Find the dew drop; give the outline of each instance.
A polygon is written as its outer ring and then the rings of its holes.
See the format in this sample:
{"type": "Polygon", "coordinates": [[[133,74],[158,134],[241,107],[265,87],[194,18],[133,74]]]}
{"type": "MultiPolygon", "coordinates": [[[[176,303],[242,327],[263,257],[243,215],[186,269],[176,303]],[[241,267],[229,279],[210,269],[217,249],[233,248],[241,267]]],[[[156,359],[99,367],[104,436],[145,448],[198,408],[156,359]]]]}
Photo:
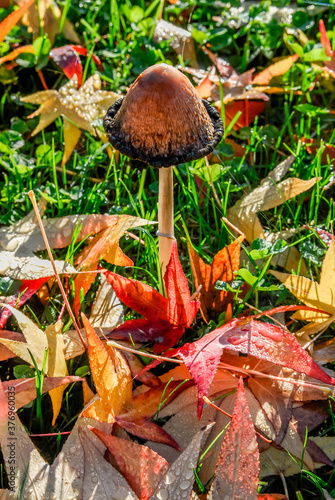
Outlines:
{"type": "Polygon", "coordinates": [[[157,492],[156,497],[159,500],[168,500],[169,497],[168,492],[167,490],[163,489],[162,489],[157,492]]]}

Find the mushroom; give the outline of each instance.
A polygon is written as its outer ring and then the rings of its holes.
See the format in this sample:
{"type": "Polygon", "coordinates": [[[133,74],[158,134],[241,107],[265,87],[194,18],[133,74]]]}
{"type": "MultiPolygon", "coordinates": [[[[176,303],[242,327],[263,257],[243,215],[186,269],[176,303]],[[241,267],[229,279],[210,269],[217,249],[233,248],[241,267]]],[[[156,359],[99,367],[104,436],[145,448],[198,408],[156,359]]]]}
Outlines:
{"type": "Polygon", "coordinates": [[[173,209],[173,165],[201,158],[212,152],[223,136],[223,124],[219,114],[207,101],[201,99],[186,76],[173,67],[166,64],[157,64],[146,69],[131,86],[126,96],[118,100],[108,110],[104,120],[104,127],[110,142],[115,148],[130,158],[139,160],[159,169],[158,233],[159,239],[159,261],[163,276],[171,254],[172,242],[174,238],[173,209]]]}

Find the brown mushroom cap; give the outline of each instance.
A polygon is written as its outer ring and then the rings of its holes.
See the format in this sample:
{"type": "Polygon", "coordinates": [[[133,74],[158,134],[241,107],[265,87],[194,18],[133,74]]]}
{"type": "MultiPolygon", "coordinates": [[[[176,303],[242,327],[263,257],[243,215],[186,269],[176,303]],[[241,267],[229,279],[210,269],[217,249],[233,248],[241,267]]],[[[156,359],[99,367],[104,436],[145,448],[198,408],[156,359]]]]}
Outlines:
{"type": "Polygon", "coordinates": [[[165,167],[201,158],[211,153],[223,136],[223,125],[219,113],[206,101],[201,99],[186,76],[173,67],[166,64],[158,64],[145,70],[136,80],[125,97],[117,101],[114,105],[110,107],[104,119],[104,127],[108,135],[109,140],[115,148],[130,158],[144,161],[155,167],[165,167]]]}

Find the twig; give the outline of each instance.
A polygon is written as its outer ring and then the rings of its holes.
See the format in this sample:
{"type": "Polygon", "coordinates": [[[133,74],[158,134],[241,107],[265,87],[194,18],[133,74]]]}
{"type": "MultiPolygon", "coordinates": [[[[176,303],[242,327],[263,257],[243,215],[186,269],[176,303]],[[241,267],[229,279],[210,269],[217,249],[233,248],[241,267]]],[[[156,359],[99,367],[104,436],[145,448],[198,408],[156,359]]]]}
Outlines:
{"type": "Polygon", "coordinates": [[[87,347],[82,336],[78,325],[69,303],[61,281],[55,265],[54,261],[48,240],[39,212],[35,196],[33,191],[29,191],[28,194],[34,208],[36,216],[42,235],[50,260],[62,295],[68,311],[71,318],[74,326],[83,345],[86,350],[87,347]]]}
{"type": "Polygon", "coordinates": [[[242,236],[246,237],[246,235],[234,225],[225,217],[220,218],[229,226],[232,228],[238,233],[242,236]]]}
{"type": "Polygon", "coordinates": [[[117,342],[110,340],[108,342],[107,340],[107,345],[123,350],[139,355],[159,360],[164,361],[172,362],[177,364],[181,364],[184,363],[180,360],[165,357],[151,354],[147,353],[148,352],[141,351],[127,347],[117,343],[117,342]]]}

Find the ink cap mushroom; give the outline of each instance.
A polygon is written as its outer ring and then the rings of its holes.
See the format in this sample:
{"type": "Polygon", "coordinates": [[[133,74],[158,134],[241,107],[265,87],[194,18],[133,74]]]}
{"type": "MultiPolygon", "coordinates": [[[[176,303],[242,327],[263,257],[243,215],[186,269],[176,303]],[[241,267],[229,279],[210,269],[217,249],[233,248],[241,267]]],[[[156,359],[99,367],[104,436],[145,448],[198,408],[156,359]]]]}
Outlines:
{"type": "Polygon", "coordinates": [[[104,127],[110,142],[115,149],[132,159],[137,159],[159,169],[158,233],[159,239],[159,260],[163,276],[171,254],[172,241],[174,237],[173,210],[173,166],[201,158],[210,154],[222,139],[223,133],[223,125],[219,112],[205,100],[201,99],[186,76],[174,67],[164,63],[148,67],[130,87],[126,96],[115,102],[108,110],[104,120],[104,127]]]}

